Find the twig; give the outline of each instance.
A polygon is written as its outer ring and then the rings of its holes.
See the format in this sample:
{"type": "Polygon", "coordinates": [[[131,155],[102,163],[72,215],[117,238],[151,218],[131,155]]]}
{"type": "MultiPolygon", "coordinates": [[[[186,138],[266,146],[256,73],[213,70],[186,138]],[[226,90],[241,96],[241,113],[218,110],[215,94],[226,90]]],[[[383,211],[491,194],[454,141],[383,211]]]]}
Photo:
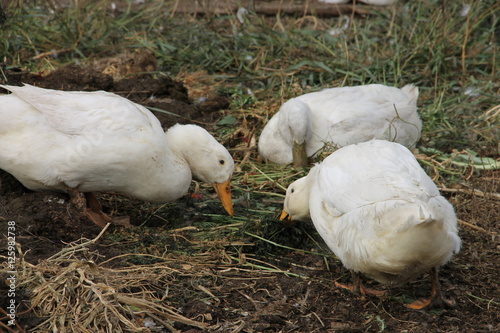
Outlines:
{"type": "Polygon", "coordinates": [[[196,123],[202,125],[208,125],[208,123],[193,119],[171,112],[165,110],[160,108],[145,105],[145,107],[152,111],[163,113],[168,115],[173,116],[187,120],[191,122],[196,123]]]}
{"type": "Polygon", "coordinates": [[[264,238],[260,236],[244,231],[245,234],[250,236],[261,240],[278,247],[284,248],[290,250],[299,251],[305,253],[322,256],[325,257],[330,257],[330,255],[326,255],[321,253],[300,249],[297,249],[283,245],[280,244],[264,238]]]}
{"type": "Polygon", "coordinates": [[[110,225],[110,223],[108,223],[101,231],[98,235],[98,236],[93,239],[83,243],[67,248],[62,249],[62,250],[49,258],[48,257],[49,262],[50,260],[54,260],[61,257],[70,252],[76,252],[76,251],[85,247],[92,244],[96,243],[99,238],[103,235],[110,225]]]}
{"type": "MultiPolygon", "coordinates": [[[[26,331],[21,327],[17,321],[17,320],[14,321],[16,329],[10,327],[1,322],[0,323],[0,328],[4,328],[8,330],[5,332],[12,332],[25,333],[26,331]]],[[[7,316],[2,318],[0,319],[2,320],[9,318],[6,311],[1,306],[0,308],[0,312],[1,312],[7,316]]],[[[19,314],[15,315],[18,316],[19,316],[19,314]]]]}
{"type": "Polygon", "coordinates": [[[276,183],[276,185],[285,191],[286,191],[286,188],[282,185],[276,182],[265,173],[254,165],[253,163],[252,166],[253,167],[266,178],[271,181],[276,183]]]}
{"type": "Polygon", "coordinates": [[[484,232],[490,234],[494,235],[498,235],[498,232],[488,231],[485,229],[475,225],[462,220],[458,219],[458,222],[462,225],[464,225],[473,229],[484,232]]]}
{"type": "Polygon", "coordinates": [[[496,193],[486,193],[482,191],[475,189],[460,189],[446,188],[440,187],[439,190],[443,192],[456,193],[474,194],[474,195],[486,198],[492,198],[490,199],[500,200],[500,194],[496,193]]]}
{"type": "Polygon", "coordinates": [[[199,285],[194,286],[203,292],[207,294],[218,304],[221,302],[219,298],[212,293],[212,292],[202,285],[198,284],[199,285]]]}
{"type": "Polygon", "coordinates": [[[500,305],[500,303],[499,302],[495,302],[493,299],[489,300],[487,299],[481,298],[470,293],[467,293],[468,296],[469,294],[469,296],[478,300],[480,300],[488,303],[488,304],[492,303],[496,305],[500,305]]]}
{"type": "Polygon", "coordinates": [[[74,49],[71,47],[69,48],[58,50],[53,50],[45,52],[42,53],[36,56],[32,57],[32,60],[36,60],[48,56],[55,54],[63,53],[68,52],[74,49]]]}
{"type": "MultiPolygon", "coordinates": [[[[308,278],[305,276],[303,276],[299,274],[288,271],[286,271],[282,270],[275,266],[272,266],[271,264],[260,261],[256,259],[249,259],[256,261],[261,262],[270,266],[267,266],[259,265],[244,261],[240,258],[237,258],[233,256],[229,256],[230,259],[234,260],[242,266],[251,267],[252,271],[256,269],[267,272],[272,273],[277,273],[284,274],[284,275],[297,277],[304,278],[308,278]]],[[[238,270],[243,271],[247,271],[241,268],[238,270]]]]}

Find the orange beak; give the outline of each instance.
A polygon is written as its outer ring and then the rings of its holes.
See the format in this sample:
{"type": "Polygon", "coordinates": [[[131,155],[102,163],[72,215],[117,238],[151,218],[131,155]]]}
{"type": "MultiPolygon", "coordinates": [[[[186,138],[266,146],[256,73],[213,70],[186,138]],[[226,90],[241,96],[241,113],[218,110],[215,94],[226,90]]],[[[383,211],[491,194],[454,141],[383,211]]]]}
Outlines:
{"type": "Polygon", "coordinates": [[[223,206],[226,211],[230,216],[234,216],[234,212],[232,202],[230,186],[230,179],[229,179],[223,183],[214,183],[213,186],[221,201],[223,206]]]}
{"type": "Polygon", "coordinates": [[[283,209],[279,217],[279,221],[286,220],[287,223],[290,223],[292,220],[291,216],[284,210],[283,209]]]}

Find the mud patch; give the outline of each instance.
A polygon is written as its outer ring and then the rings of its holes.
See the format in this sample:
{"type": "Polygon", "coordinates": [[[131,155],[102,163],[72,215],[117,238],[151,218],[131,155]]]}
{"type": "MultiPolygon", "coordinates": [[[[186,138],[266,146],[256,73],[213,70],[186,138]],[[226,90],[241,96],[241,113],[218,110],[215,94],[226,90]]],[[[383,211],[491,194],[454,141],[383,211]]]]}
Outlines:
{"type": "MultiPolygon", "coordinates": [[[[103,90],[115,93],[147,107],[151,107],[151,111],[157,116],[165,129],[177,123],[184,124],[196,124],[206,128],[212,128],[213,124],[222,118],[224,113],[217,112],[226,110],[230,104],[227,98],[223,96],[210,96],[195,104],[190,100],[187,90],[182,83],[174,80],[163,73],[153,74],[138,72],[132,73],[131,70],[137,70],[142,67],[128,68],[128,75],[124,77],[120,75],[117,80],[110,74],[105,73],[94,68],[75,65],[66,65],[46,75],[29,73],[14,69],[4,71],[7,80],[3,83],[14,85],[30,84],[49,89],[72,91],[92,91],[103,90]]],[[[123,70],[117,72],[123,74],[123,70]]]]}

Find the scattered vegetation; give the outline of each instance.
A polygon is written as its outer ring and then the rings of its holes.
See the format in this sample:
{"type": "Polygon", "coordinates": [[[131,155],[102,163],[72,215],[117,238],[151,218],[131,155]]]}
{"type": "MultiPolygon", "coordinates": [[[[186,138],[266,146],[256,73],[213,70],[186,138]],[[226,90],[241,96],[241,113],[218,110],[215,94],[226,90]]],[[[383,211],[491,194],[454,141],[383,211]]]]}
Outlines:
{"type": "MultiPolygon", "coordinates": [[[[500,168],[499,151],[500,123],[498,59],[498,34],[500,3],[494,0],[472,1],[402,1],[393,7],[374,8],[368,16],[322,17],[298,13],[294,16],[277,15],[265,17],[250,10],[241,22],[234,14],[196,16],[175,11],[178,1],[153,0],[140,3],[136,1],[80,0],[54,1],[14,0],[2,2],[5,19],[0,16],[0,60],[3,70],[16,68],[44,75],[63,65],[89,63],[94,59],[130,49],[149,49],[158,60],[159,70],[185,82],[194,101],[210,92],[226,96],[231,100],[230,110],[216,124],[214,135],[229,148],[235,159],[236,170],[233,180],[236,218],[210,213],[210,207],[219,203],[209,199],[197,206],[205,219],[187,227],[173,204],[143,210],[149,212],[137,232],[116,231],[102,237],[128,253],[116,261],[99,262],[100,256],[85,252],[85,259],[95,259],[98,264],[81,262],[80,247],[71,243],[72,252],[63,252],[39,265],[23,262],[24,286],[33,291],[33,305],[45,320],[39,324],[42,330],[53,330],[72,320],[65,317],[80,296],[96,306],[92,309],[80,304],[78,310],[89,330],[138,330],[146,311],[165,329],[174,331],[174,322],[206,330],[210,321],[208,314],[192,320],[164,302],[166,296],[145,281],[160,279],[164,285],[190,274],[199,278],[222,278],[217,272],[229,270],[305,276],[282,270],[280,264],[289,259],[279,256],[294,253],[315,253],[328,267],[336,261],[318,238],[312,226],[300,225],[284,228],[275,222],[288,184],[307,171],[257,163],[256,139],[267,119],[290,97],[327,87],[381,83],[400,87],[411,82],[420,88],[419,110],[424,126],[417,158],[445,192],[469,192],[465,186],[471,176],[500,168]],[[166,223],[163,236],[151,235],[148,229],[166,223]],[[74,291],[73,299],[63,297],[65,287],[74,291]],[[133,275],[127,275],[122,265],[130,265],[133,275]],[[155,245],[161,237],[162,244],[177,244],[163,247],[155,245]],[[180,255],[173,260],[168,257],[172,252],[180,255]]],[[[372,315],[364,327],[376,331],[389,331],[388,316],[372,315]]],[[[489,212],[492,220],[475,227],[498,238],[498,227],[493,225],[494,212],[489,212]]],[[[201,284],[195,290],[216,303],[221,301],[201,284]]],[[[84,332],[82,324],[75,320],[71,329],[84,332]]],[[[497,193],[488,194],[483,195],[498,201],[497,193]]]]}

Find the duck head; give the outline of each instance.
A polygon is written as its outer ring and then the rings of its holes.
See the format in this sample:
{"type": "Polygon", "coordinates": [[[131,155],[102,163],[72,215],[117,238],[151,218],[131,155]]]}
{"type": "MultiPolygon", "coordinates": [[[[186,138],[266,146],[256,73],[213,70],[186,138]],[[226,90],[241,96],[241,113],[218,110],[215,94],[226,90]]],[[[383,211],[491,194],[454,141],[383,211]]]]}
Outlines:
{"type": "Polygon", "coordinates": [[[306,176],[301,178],[290,184],[288,188],[287,188],[283,211],[282,212],[279,218],[281,220],[285,220],[289,223],[295,220],[300,220],[304,221],[310,220],[309,202],[310,192],[310,187],[309,178],[310,177],[306,176]]]}
{"type": "Polygon", "coordinates": [[[287,143],[291,146],[293,159],[293,167],[303,167],[308,165],[307,146],[307,141],[312,137],[311,112],[310,108],[307,104],[296,98],[292,98],[282,105],[279,112],[279,129],[280,133],[287,143]]]}
{"type": "Polygon", "coordinates": [[[179,147],[179,151],[183,155],[189,166],[194,177],[204,182],[212,184],[221,201],[224,208],[230,216],[234,216],[230,187],[230,180],[234,170],[234,162],[232,157],[224,146],[217,142],[213,136],[208,133],[205,129],[195,125],[181,125],[177,124],[168,130],[176,140],[175,146],[179,147]]]}

